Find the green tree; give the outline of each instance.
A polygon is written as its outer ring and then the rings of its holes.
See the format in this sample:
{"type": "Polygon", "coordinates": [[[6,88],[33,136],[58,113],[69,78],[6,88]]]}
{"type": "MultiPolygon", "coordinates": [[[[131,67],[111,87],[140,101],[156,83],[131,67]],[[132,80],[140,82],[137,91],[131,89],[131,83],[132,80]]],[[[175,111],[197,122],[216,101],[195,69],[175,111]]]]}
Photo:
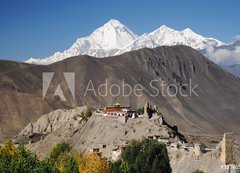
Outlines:
{"type": "Polygon", "coordinates": [[[65,152],[69,152],[71,149],[70,145],[66,142],[63,141],[63,142],[58,143],[52,150],[50,157],[51,159],[56,160],[60,154],[61,154],[65,152]]]}
{"type": "Polygon", "coordinates": [[[14,146],[11,141],[7,141],[4,146],[0,148],[0,172],[7,173],[40,173],[44,172],[51,173],[58,173],[58,171],[56,167],[44,161],[39,161],[36,156],[36,155],[31,153],[31,152],[26,150],[24,146],[22,144],[17,147],[14,146]]]}
{"type": "Polygon", "coordinates": [[[131,170],[128,163],[126,161],[122,161],[121,166],[120,164],[120,169],[121,173],[131,173],[131,170]]]}
{"type": "Polygon", "coordinates": [[[63,173],[79,173],[78,169],[78,165],[76,160],[73,156],[66,152],[61,154],[60,154],[57,159],[59,170],[63,173]]]}
{"type": "Polygon", "coordinates": [[[117,173],[129,172],[148,173],[170,173],[171,171],[167,150],[165,145],[163,144],[158,143],[157,141],[144,139],[145,140],[139,141],[132,141],[130,145],[126,148],[122,155],[122,160],[119,161],[112,164],[111,169],[112,172],[117,173]]]}
{"type": "Polygon", "coordinates": [[[120,173],[120,167],[122,162],[123,161],[119,160],[115,162],[111,165],[110,170],[111,173],[120,173]]]}

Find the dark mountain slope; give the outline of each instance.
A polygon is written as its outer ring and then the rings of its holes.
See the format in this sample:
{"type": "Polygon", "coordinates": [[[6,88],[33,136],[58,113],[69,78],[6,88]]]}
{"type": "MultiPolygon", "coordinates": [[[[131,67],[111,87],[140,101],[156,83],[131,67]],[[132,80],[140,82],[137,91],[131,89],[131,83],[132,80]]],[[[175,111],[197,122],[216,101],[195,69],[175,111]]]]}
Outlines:
{"type": "MultiPolygon", "coordinates": [[[[185,46],[164,47],[153,49],[143,49],[123,54],[119,56],[100,59],[87,56],[80,56],[71,58],[46,66],[34,66],[21,63],[0,61],[0,66],[1,71],[0,80],[0,90],[1,94],[0,105],[0,116],[2,117],[0,121],[0,136],[3,137],[14,135],[29,122],[37,119],[42,114],[58,108],[67,108],[85,105],[95,108],[101,105],[110,105],[119,100],[124,105],[130,105],[136,108],[144,105],[147,101],[158,105],[160,109],[170,123],[178,124],[180,130],[189,133],[218,134],[227,131],[234,131],[240,133],[239,125],[240,121],[239,108],[240,110],[240,80],[213,63],[193,49],[185,46]],[[109,94],[105,97],[95,96],[93,92],[89,92],[84,96],[90,79],[97,92],[97,87],[107,80],[109,91],[112,84],[119,84],[122,89],[122,79],[133,87],[137,84],[141,84],[144,88],[142,92],[137,92],[141,97],[136,96],[133,94],[128,97],[123,97],[121,92],[120,96],[114,97],[109,94]],[[153,98],[150,94],[156,94],[156,89],[150,86],[151,80],[158,80],[152,83],[159,91],[162,91],[161,80],[168,84],[173,84],[179,87],[184,84],[189,84],[190,80],[193,86],[198,84],[195,90],[198,96],[194,95],[188,97],[184,97],[179,94],[173,97],[159,95],[153,98]],[[52,82],[44,100],[42,98],[42,72],[55,72],[52,82]],[[76,101],[72,96],[62,72],[75,72],[76,101]],[[52,96],[55,90],[59,81],[67,101],[62,103],[59,98],[52,96]],[[18,115],[14,118],[8,116],[12,111],[18,115]],[[9,69],[17,69],[10,72],[9,69]]],[[[189,94],[190,87],[186,86],[181,89],[181,93],[189,94]]],[[[171,87],[171,92],[175,91],[174,87],[171,87]]],[[[116,95],[116,89],[112,92],[116,95]]],[[[166,94],[166,87],[163,88],[166,94]]],[[[100,92],[104,93],[103,88],[100,92]]]]}

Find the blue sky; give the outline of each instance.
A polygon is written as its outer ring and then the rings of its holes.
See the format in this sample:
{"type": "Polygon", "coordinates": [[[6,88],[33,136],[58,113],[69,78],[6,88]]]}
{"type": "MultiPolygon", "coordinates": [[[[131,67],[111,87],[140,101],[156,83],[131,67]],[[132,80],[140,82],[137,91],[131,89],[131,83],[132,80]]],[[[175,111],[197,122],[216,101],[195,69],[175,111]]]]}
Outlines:
{"type": "Polygon", "coordinates": [[[87,1],[81,0],[2,0],[0,2],[0,59],[16,60],[20,61],[25,60],[30,57],[41,58],[49,56],[55,52],[64,50],[68,48],[75,42],[78,37],[86,36],[90,34],[93,30],[102,25],[112,18],[120,21],[131,29],[136,33],[140,35],[146,32],[151,32],[164,24],[174,29],[182,30],[187,27],[204,36],[213,37],[225,42],[233,42],[233,36],[240,34],[240,0],[229,0],[215,1],[203,0],[199,1],[193,0],[150,0],[146,1],[114,0],[95,1],[89,0],[87,1]]]}

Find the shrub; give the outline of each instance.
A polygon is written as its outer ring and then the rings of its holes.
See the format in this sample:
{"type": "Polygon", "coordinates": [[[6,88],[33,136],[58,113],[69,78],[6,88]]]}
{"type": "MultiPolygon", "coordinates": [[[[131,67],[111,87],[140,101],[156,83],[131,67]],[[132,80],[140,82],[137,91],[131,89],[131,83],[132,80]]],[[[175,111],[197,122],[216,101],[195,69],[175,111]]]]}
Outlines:
{"type": "Polygon", "coordinates": [[[200,149],[203,150],[207,147],[205,144],[201,143],[200,145],[200,149]]]}
{"type": "Polygon", "coordinates": [[[87,108],[86,112],[85,110],[85,117],[87,118],[91,117],[93,112],[92,111],[90,108],[87,108]]]}
{"type": "Polygon", "coordinates": [[[140,108],[137,108],[136,112],[139,116],[140,115],[144,114],[144,107],[140,108]]]}
{"type": "Polygon", "coordinates": [[[86,110],[81,112],[80,117],[84,119],[85,120],[86,120],[90,117],[91,117],[93,112],[92,109],[88,108],[86,110]]]}

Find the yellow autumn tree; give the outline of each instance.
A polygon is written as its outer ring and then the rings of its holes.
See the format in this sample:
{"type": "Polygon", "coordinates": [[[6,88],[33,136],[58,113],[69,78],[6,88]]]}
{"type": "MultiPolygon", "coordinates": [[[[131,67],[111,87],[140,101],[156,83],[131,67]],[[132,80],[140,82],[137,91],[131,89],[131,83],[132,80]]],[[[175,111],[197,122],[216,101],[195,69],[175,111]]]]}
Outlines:
{"type": "Polygon", "coordinates": [[[104,159],[96,153],[94,152],[90,153],[88,153],[82,154],[82,153],[77,155],[77,161],[80,173],[108,173],[109,171],[109,165],[108,161],[104,159]]]}
{"type": "Polygon", "coordinates": [[[13,144],[11,140],[7,140],[9,141],[6,141],[3,147],[0,147],[0,153],[1,157],[4,157],[10,159],[15,157],[16,155],[16,148],[13,144]]]}

